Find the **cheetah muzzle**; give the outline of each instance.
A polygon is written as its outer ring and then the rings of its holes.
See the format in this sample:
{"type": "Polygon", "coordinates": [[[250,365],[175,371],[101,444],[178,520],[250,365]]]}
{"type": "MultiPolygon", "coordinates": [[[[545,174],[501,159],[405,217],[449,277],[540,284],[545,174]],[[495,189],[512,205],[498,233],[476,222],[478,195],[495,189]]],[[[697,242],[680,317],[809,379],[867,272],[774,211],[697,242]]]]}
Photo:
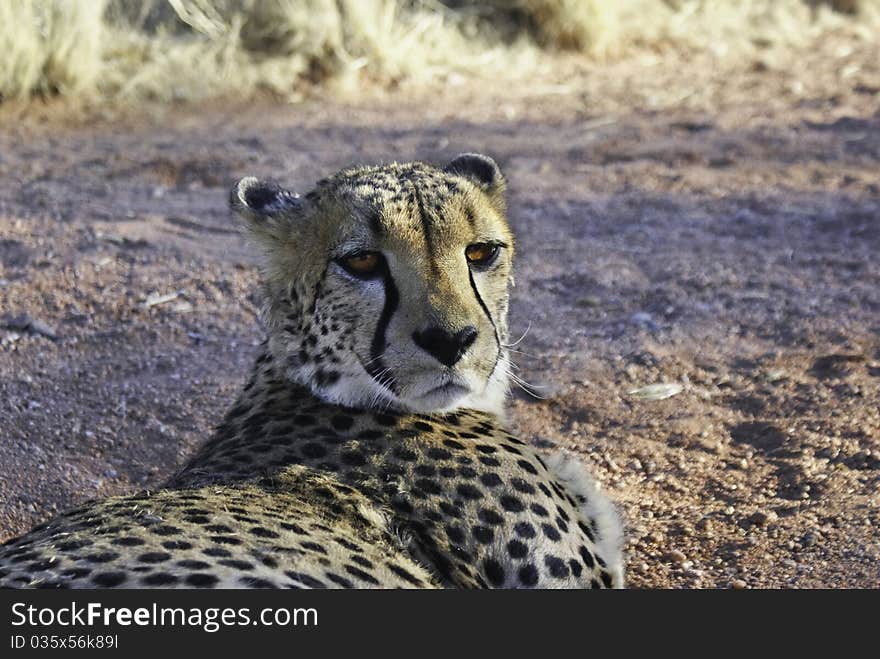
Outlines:
{"type": "Polygon", "coordinates": [[[560,456],[545,457],[503,428],[509,371],[507,312],[514,240],[506,219],[504,178],[495,162],[486,156],[465,153],[441,169],[417,162],[348,169],[320,182],[303,197],[255,178],[243,178],[232,191],[231,203],[262,255],[264,318],[268,336],[248,382],[208,443],[161,489],[88,504],[60,516],[0,546],[0,585],[7,587],[391,587],[621,587],[623,580],[621,525],[617,513],[580,463],[560,456]]]}

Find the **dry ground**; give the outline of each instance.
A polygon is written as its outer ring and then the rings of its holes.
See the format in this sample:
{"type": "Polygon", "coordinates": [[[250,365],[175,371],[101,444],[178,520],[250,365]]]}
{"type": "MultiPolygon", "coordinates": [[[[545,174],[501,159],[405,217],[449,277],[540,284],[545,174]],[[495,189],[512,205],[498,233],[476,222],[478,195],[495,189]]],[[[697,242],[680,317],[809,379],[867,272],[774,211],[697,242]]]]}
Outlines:
{"type": "Polygon", "coordinates": [[[160,484],[208,434],[243,382],[259,341],[254,260],[225,209],[227,187],[239,175],[274,176],[304,191],[317,178],[351,162],[418,158],[441,161],[461,151],[476,150],[496,155],[510,178],[512,216],[519,252],[511,320],[522,374],[543,396],[515,395],[511,423],[541,447],[556,446],[580,454],[624,510],[627,521],[629,583],[638,587],[877,587],[880,583],[880,127],[880,48],[840,41],[800,59],[721,66],[709,59],[638,60],[602,68],[565,61],[538,82],[457,86],[374,97],[357,105],[318,98],[301,105],[213,105],[84,124],[55,107],[0,119],[0,540],[86,499],[160,484]],[[664,400],[641,400],[629,392],[659,382],[682,384],[682,393],[664,400]]]}

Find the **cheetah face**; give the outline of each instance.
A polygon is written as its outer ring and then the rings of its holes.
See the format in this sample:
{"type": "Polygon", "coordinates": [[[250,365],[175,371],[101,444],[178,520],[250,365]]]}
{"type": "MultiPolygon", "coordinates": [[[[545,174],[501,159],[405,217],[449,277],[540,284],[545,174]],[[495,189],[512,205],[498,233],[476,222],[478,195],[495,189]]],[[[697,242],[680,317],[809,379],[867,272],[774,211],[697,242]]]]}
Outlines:
{"type": "Polygon", "coordinates": [[[465,153],[440,170],[419,162],[345,170],[321,182],[304,198],[253,178],[242,179],[233,191],[231,204],[246,220],[251,235],[263,248],[270,351],[285,364],[290,379],[307,386],[325,400],[352,407],[387,408],[426,413],[448,411],[463,407],[500,413],[506,396],[509,361],[506,349],[508,296],[514,241],[505,217],[504,180],[495,162],[486,156],[465,153]]]}

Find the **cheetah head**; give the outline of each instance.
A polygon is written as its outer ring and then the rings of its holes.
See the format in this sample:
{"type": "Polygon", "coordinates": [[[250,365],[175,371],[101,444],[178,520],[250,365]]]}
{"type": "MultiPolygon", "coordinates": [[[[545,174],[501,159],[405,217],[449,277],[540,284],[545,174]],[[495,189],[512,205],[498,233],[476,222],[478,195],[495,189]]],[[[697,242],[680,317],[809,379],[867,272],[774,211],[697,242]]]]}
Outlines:
{"type": "Polygon", "coordinates": [[[244,219],[249,234],[262,249],[269,348],[276,360],[281,360],[290,379],[311,388],[320,398],[342,405],[430,413],[469,408],[501,413],[508,386],[507,315],[514,240],[505,217],[504,179],[495,161],[483,155],[463,154],[441,169],[418,162],[348,169],[318,183],[313,191],[303,196],[251,177],[243,179],[232,189],[231,205],[244,219]]]}

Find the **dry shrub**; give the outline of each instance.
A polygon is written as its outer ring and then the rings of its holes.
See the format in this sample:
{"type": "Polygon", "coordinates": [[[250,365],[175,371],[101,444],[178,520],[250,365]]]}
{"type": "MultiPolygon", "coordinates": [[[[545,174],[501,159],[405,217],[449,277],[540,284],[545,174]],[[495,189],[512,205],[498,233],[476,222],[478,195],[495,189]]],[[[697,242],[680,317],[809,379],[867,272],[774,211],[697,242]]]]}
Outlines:
{"type": "Polygon", "coordinates": [[[107,0],[93,0],[89,2],[33,0],[2,0],[0,7],[0,99],[20,98],[35,95],[92,93],[102,70],[102,58],[103,14],[107,0]]]}
{"type": "Polygon", "coordinates": [[[247,97],[264,88],[281,95],[295,95],[303,85],[350,79],[387,83],[401,79],[422,80],[457,72],[469,75],[514,75],[532,70],[545,51],[568,50],[596,58],[622,57],[645,50],[708,49],[719,56],[738,55],[749,49],[805,48],[831,31],[840,30],[876,40],[880,23],[880,0],[495,0],[144,0],[0,0],[0,99],[57,94],[97,101],[194,100],[231,94],[247,97]]]}
{"type": "Polygon", "coordinates": [[[191,100],[227,94],[247,96],[262,88],[283,95],[294,95],[302,84],[337,80],[360,73],[383,84],[401,78],[423,78],[455,70],[473,70],[490,59],[501,62],[510,52],[499,44],[487,44],[464,35],[449,11],[418,9],[393,0],[169,0],[158,5],[155,0],[151,10],[135,16],[121,8],[112,22],[115,44],[106,51],[108,70],[103,88],[106,95],[128,99],[191,100]]]}
{"type": "Polygon", "coordinates": [[[865,38],[877,38],[877,30],[880,26],[880,0],[516,0],[457,0],[457,5],[490,5],[492,19],[518,23],[526,27],[542,47],[584,52],[596,56],[624,56],[639,49],[688,48],[714,48],[718,50],[738,51],[754,45],[761,47],[777,44],[787,47],[803,47],[830,30],[843,29],[858,33],[865,38]]]}

